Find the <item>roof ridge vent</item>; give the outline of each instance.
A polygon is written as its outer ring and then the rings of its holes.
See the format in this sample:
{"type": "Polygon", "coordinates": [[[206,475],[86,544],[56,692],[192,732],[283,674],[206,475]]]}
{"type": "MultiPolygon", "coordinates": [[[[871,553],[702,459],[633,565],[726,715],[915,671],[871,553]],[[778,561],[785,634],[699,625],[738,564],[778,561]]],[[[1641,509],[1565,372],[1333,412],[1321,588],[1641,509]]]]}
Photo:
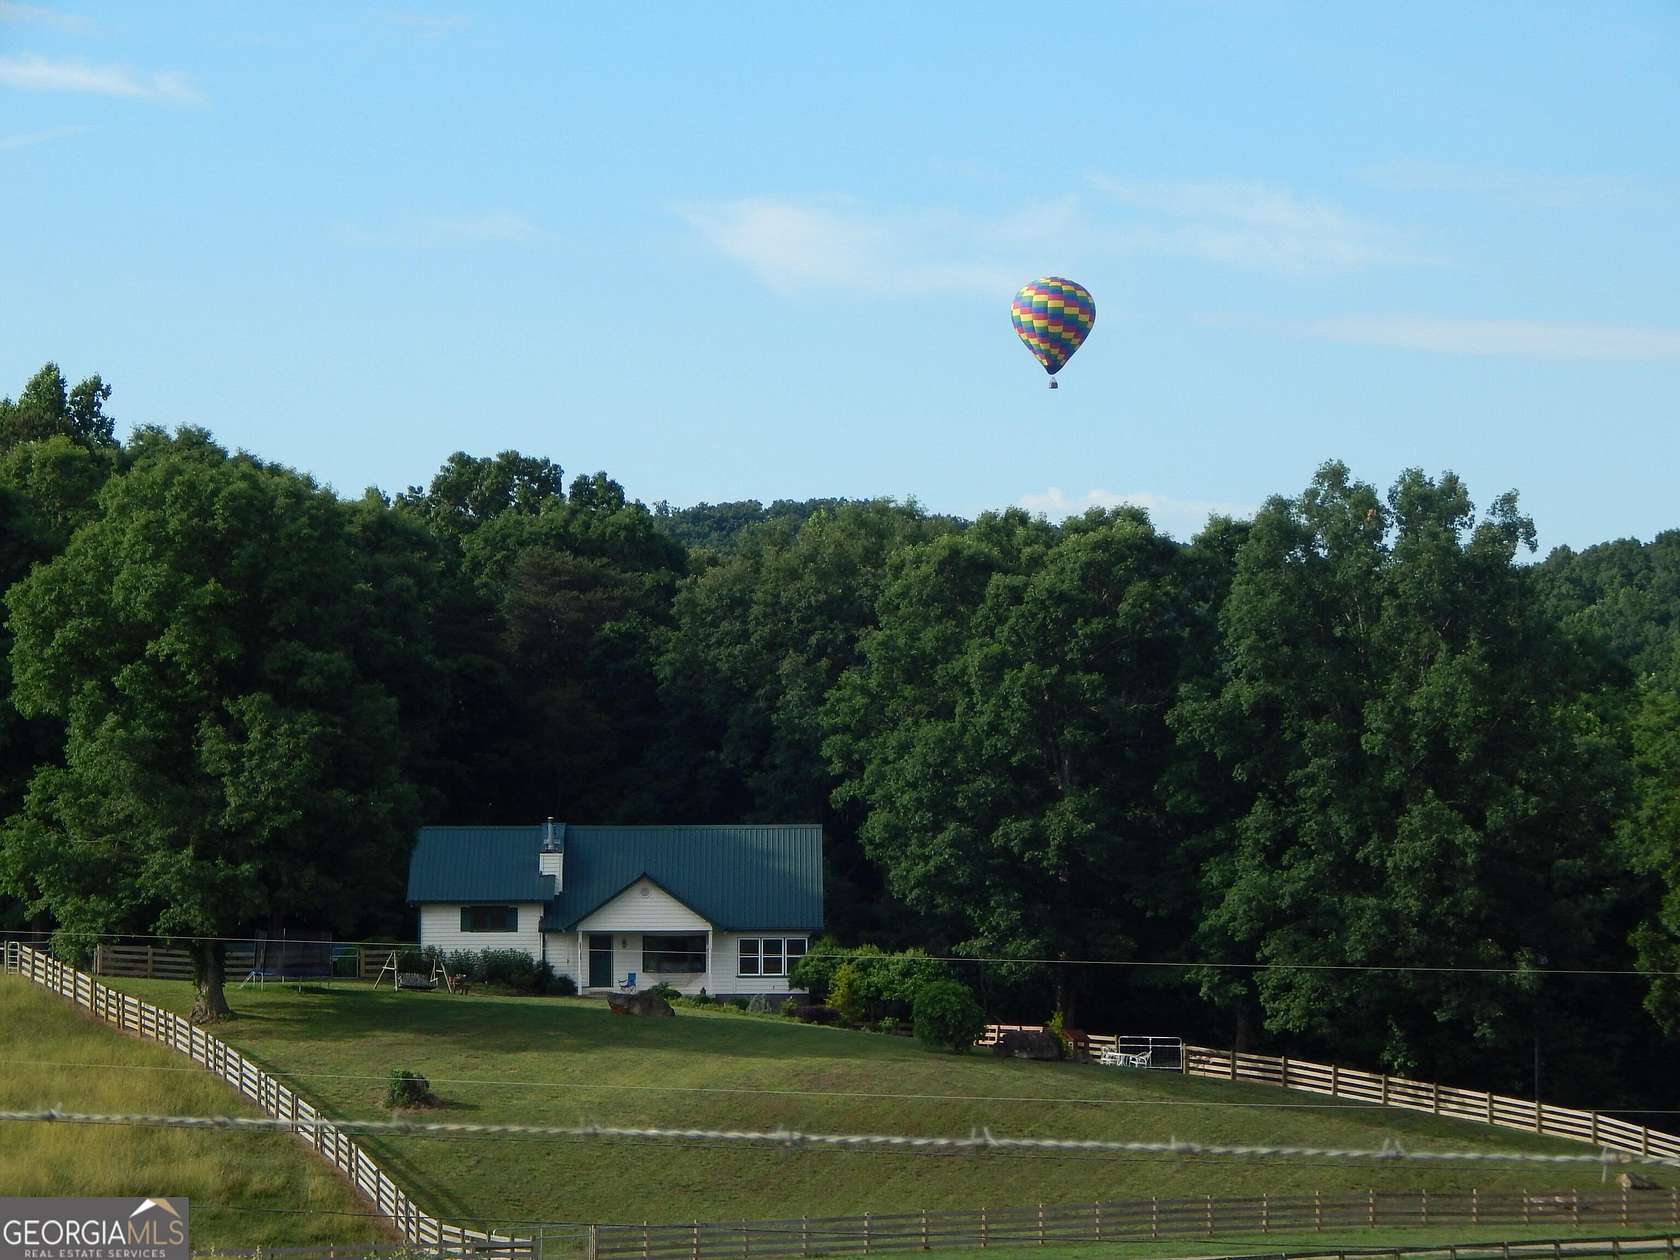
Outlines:
{"type": "Polygon", "coordinates": [[[559,837],[554,817],[549,817],[546,821],[542,852],[558,852],[561,848],[559,837]]]}

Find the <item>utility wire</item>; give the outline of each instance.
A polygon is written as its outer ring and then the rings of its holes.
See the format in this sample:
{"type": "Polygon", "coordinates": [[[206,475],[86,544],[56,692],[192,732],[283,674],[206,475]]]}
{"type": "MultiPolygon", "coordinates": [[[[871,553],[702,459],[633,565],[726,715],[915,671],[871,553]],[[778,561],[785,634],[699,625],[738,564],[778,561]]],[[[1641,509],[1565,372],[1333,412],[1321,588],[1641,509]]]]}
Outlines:
{"type": "MultiPolygon", "coordinates": [[[[1566,976],[1680,978],[1680,970],[1593,968],[1555,968],[1504,966],[1266,962],[1227,962],[1184,960],[1138,960],[987,956],[930,955],[916,953],[892,952],[869,956],[873,959],[1009,965],[1270,971],[1566,976]]],[[[138,940],[263,945],[271,948],[295,946],[354,946],[401,952],[430,948],[415,942],[394,943],[199,935],[85,932],[65,932],[66,936],[81,939],[138,940]]],[[[802,957],[845,961],[855,957],[847,953],[810,952],[802,957]]],[[[50,939],[50,934],[29,934],[36,941],[50,939]]],[[[336,977],[297,978],[301,980],[330,980],[336,977]]],[[[12,933],[14,940],[25,934],[12,933]]]]}
{"type": "Polygon", "coordinates": [[[789,1130],[760,1131],[600,1126],[540,1126],[394,1120],[314,1120],[265,1117],[74,1113],[52,1110],[0,1112],[0,1121],[112,1125],[255,1132],[331,1129],[338,1132],[453,1137],[457,1136],[656,1139],[737,1144],[770,1149],[831,1148],[929,1152],[1002,1151],[1188,1155],[1228,1158],[1309,1158],[1341,1160],[1363,1159],[1427,1163],[1461,1162],[1481,1165],[1504,1162],[1557,1166],[1638,1163],[1680,1168],[1680,1160],[1627,1154],[1604,1149],[1596,1154],[1409,1150],[1391,1140],[1378,1149],[1243,1145],[1230,1146],[1178,1141],[1153,1142],[1088,1139],[998,1137],[983,1129],[967,1137],[939,1137],[886,1134],[815,1134],[789,1130]]]}

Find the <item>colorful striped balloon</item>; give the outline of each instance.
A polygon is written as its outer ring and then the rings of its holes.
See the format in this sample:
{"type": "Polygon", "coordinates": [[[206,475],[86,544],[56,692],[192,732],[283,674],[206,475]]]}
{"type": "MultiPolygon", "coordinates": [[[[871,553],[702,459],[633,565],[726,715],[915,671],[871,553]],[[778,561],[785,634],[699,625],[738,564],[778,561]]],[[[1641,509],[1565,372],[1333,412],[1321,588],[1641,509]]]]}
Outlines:
{"type": "Polygon", "coordinates": [[[1082,286],[1065,278],[1042,277],[1022,287],[1012,302],[1012,322],[1017,335],[1053,378],[1087,337],[1094,323],[1095,309],[1091,294],[1082,286]]]}

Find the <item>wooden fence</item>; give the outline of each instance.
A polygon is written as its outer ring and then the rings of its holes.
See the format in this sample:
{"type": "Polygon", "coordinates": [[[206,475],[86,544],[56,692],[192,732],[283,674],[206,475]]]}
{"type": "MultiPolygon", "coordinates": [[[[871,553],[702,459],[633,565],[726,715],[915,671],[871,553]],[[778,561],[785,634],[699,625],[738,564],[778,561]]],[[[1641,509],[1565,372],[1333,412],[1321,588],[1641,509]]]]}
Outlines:
{"type": "Polygon", "coordinates": [[[5,944],[5,968],[61,996],[119,1028],[156,1041],[191,1058],[227,1082],[271,1116],[291,1122],[291,1132],[341,1172],[407,1242],[442,1250],[523,1260],[534,1251],[529,1240],[447,1224],[422,1211],[355,1141],[326,1121],[315,1106],[225,1043],[182,1017],[100,983],[94,977],[15,940],[5,944]]]}
{"type": "Polygon", "coordinates": [[[1572,1191],[1557,1194],[1376,1192],[1291,1196],[1158,1198],[1077,1204],[1041,1204],[1033,1207],[726,1223],[599,1225],[591,1227],[590,1260],[635,1257],[651,1260],[863,1254],[886,1251],[960,1249],[1081,1242],[1122,1243],[1253,1234],[1300,1235],[1333,1231],[1416,1227],[1594,1226],[1600,1228],[1680,1228],[1680,1191],[1628,1191],[1596,1197],[1572,1191]]]}
{"type": "Polygon", "coordinates": [[[1411,1110],[1586,1143],[1611,1151],[1660,1159],[1680,1159],[1680,1137],[1600,1113],[1569,1108],[1546,1103],[1289,1058],[1186,1046],[1184,1072],[1191,1076],[1275,1086],[1411,1110]]]}
{"type": "MultiPolygon", "coordinates": [[[[99,944],[94,950],[93,971],[94,975],[172,979],[193,979],[192,956],[184,949],[150,945],[99,944]]],[[[248,973],[255,964],[255,948],[249,945],[232,945],[225,949],[224,971],[230,981],[236,981],[248,973]]]]}
{"type": "MultiPolygon", "coordinates": [[[[1594,1145],[1598,1148],[1651,1158],[1680,1159],[1680,1137],[1595,1112],[1303,1060],[1184,1045],[1182,1071],[1187,1075],[1220,1080],[1268,1085],[1461,1119],[1594,1145]]],[[[1043,1025],[989,1025],[977,1045],[992,1046],[1005,1031],[1043,1031],[1043,1025]]],[[[1115,1036],[1085,1034],[1092,1047],[1116,1042],[1115,1036]]]]}

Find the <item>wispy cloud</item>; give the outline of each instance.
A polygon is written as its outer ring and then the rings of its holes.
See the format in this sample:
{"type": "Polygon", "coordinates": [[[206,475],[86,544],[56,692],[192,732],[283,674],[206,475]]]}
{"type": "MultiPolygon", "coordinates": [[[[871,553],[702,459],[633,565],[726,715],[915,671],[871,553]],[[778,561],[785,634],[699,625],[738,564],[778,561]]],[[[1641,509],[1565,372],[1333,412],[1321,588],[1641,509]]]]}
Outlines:
{"type": "Polygon", "coordinates": [[[1390,230],[1363,220],[1331,204],[1301,197],[1288,190],[1257,182],[1135,180],[1093,174],[1089,183],[1111,202],[1133,213],[1117,230],[1120,241],[1133,250],[1176,254],[1246,269],[1305,276],[1340,273],[1388,263],[1421,261],[1419,254],[1390,230]]]}
{"type": "Polygon", "coordinates": [[[48,26],[71,34],[83,34],[93,29],[94,24],[91,18],[80,15],[64,13],[38,5],[16,2],[12,0],[0,0],[0,22],[48,26]]]}
{"type": "Polygon", "coordinates": [[[32,133],[25,133],[8,136],[0,136],[0,151],[17,149],[48,142],[87,131],[88,127],[84,125],[73,125],[60,127],[32,133]]]}
{"type": "Polygon", "coordinates": [[[203,103],[204,97],[178,72],[139,74],[120,67],[96,66],[78,61],[58,61],[31,54],[0,56],[0,85],[27,90],[76,92],[187,104],[203,103]]]}
{"type": "Polygon", "coordinates": [[[341,225],[338,236],[349,243],[366,246],[415,249],[462,247],[489,244],[523,244],[537,240],[542,232],[523,214],[502,209],[461,216],[431,216],[405,215],[379,226],[341,225]]]}
{"type": "Polygon", "coordinates": [[[1680,360],[1680,328],[1644,327],[1612,324],[1440,318],[1421,316],[1364,315],[1339,317],[1298,323],[1266,325],[1289,334],[1344,343],[1448,354],[1582,360],[1680,360]]]}
{"type": "Polygon", "coordinates": [[[783,292],[809,287],[842,288],[864,293],[946,291],[991,293],[1008,292],[1021,281],[1021,263],[1009,261],[1018,251],[1024,225],[1001,222],[986,224],[945,212],[887,214],[850,204],[812,204],[763,198],[684,207],[680,213],[712,247],[748,268],[763,284],[783,292]]]}
{"type": "Polygon", "coordinates": [[[986,293],[1010,292],[1026,277],[1059,269],[1062,260],[1167,253],[1230,266],[1296,276],[1315,276],[1422,258],[1397,235],[1332,206],[1263,184],[1220,181],[1190,182],[1128,180],[1093,175],[1085,191],[983,217],[936,207],[891,212],[842,199],[807,201],[753,198],[681,207],[683,218],[716,250],[744,266],[766,285],[782,292],[820,286],[877,294],[935,291],[986,293]]]}
{"type": "Polygon", "coordinates": [[[470,22],[468,16],[457,14],[435,14],[404,11],[386,10],[375,15],[378,21],[393,30],[417,39],[437,40],[466,28],[470,22]]]}
{"type": "Polygon", "coordinates": [[[1512,204],[1545,208],[1572,209],[1651,202],[1654,193],[1631,180],[1611,175],[1581,175],[1462,165],[1414,159],[1401,159],[1358,168],[1351,174],[1371,186],[1391,191],[1444,193],[1485,198],[1512,204]]]}
{"type": "Polygon", "coordinates": [[[1080,514],[1092,508],[1110,508],[1127,504],[1145,509],[1158,528],[1181,538],[1193,535],[1205,525],[1209,516],[1217,514],[1241,518],[1253,516],[1258,509],[1253,505],[1224,502],[1180,499],[1148,491],[1118,493],[1102,489],[1093,489],[1071,499],[1060,487],[1052,486],[1043,492],[1023,494],[1017,501],[1018,506],[1054,519],[1080,514]]]}

